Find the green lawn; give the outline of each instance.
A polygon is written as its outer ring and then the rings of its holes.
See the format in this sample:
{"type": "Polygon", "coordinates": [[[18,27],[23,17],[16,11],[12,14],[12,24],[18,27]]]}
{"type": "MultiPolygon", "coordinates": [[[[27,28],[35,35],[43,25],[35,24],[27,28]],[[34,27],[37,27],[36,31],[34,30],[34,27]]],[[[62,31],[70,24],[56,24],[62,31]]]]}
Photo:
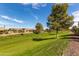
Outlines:
{"type": "Polygon", "coordinates": [[[12,55],[10,56],[17,56],[15,55],[20,56],[49,56],[56,55],[54,56],[58,55],[62,55],[63,53],[63,51],[66,47],[68,43],[68,39],[66,39],[66,36],[64,39],[64,35],[66,35],[70,33],[71,32],[65,31],[67,32],[59,32],[58,36],[59,34],[59,39],[56,39],[55,37],[55,33],[54,32],[52,33],[47,33],[37,34],[39,35],[34,34],[30,33],[32,34],[17,35],[12,36],[0,37],[0,55],[3,56],[4,55],[5,56],[10,55],[8,56],[12,55]],[[34,41],[33,38],[35,38],[38,37],[44,38],[47,40],[34,41]]]}

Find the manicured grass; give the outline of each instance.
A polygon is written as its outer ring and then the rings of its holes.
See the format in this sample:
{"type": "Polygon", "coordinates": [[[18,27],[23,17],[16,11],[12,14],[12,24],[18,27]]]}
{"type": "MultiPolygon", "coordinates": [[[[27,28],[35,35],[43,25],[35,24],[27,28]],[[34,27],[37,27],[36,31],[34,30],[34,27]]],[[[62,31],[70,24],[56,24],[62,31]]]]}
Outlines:
{"type": "Polygon", "coordinates": [[[24,56],[49,56],[56,55],[54,56],[58,55],[62,55],[63,53],[63,51],[66,47],[68,43],[68,39],[64,38],[63,34],[64,35],[66,35],[70,33],[71,32],[65,31],[67,32],[59,32],[58,37],[59,35],[59,39],[56,39],[55,36],[55,32],[51,33],[44,33],[36,35],[36,34],[31,33],[31,34],[17,35],[12,36],[0,37],[0,54],[1,56],[4,55],[6,56],[7,55],[21,56],[21,55],[24,56]],[[34,41],[33,38],[38,38],[36,37],[40,38],[39,37],[46,39],[47,40],[34,41]]]}

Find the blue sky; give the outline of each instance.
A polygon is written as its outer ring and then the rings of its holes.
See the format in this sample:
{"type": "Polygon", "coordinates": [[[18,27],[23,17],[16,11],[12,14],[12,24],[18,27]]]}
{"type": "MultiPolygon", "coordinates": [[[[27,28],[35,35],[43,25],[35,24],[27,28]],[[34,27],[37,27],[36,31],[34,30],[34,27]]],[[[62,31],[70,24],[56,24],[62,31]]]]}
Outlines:
{"type": "MultiPolygon", "coordinates": [[[[4,25],[6,25],[6,27],[16,27],[20,28],[18,27],[27,28],[34,28],[37,22],[43,23],[42,24],[44,27],[45,28],[47,27],[47,23],[46,25],[47,21],[47,18],[48,16],[51,12],[51,8],[53,4],[50,4],[46,3],[48,4],[44,3],[40,3],[42,4],[38,3],[33,4],[27,3],[0,3],[0,27],[4,25]]],[[[76,21],[79,21],[79,4],[69,4],[68,13],[69,15],[73,15],[74,17],[75,24],[74,25],[78,24],[77,23],[76,21]]]]}

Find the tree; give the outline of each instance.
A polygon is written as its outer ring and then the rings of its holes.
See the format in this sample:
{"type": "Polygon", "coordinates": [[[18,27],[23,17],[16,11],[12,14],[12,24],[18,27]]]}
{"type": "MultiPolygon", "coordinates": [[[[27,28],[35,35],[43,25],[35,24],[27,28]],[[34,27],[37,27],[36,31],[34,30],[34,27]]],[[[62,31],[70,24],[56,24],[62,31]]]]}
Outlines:
{"type": "Polygon", "coordinates": [[[42,32],[43,31],[43,27],[41,23],[37,23],[35,27],[36,28],[35,33],[37,34],[42,32]]]}
{"type": "Polygon", "coordinates": [[[74,34],[79,35],[79,28],[77,26],[73,26],[71,30],[74,34]]]}
{"type": "Polygon", "coordinates": [[[79,21],[78,24],[78,31],[77,29],[78,32],[78,36],[79,34],[79,21]]]}
{"type": "Polygon", "coordinates": [[[22,28],[20,31],[21,35],[23,35],[25,31],[25,28],[22,28]]]}
{"type": "Polygon", "coordinates": [[[46,27],[45,32],[49,32],[49,29],[47,28],[46,27]]]}
{"type": "Polygon", "coordinates": [[[79,27],[79,20],[78,22],[78,29],[79,27]]]}
{"type": "Polygon", "coordinates": [[[79,23],[78,21],[78,26],[73,26],[71,30],[74,34],[79,35],[79,23]]]}
{"type": "Polygon", "coordinates": [[[77,32],[77,26],[73,26],[71,30],[72,32],[76,34],[77,32]]]}
{"type": "Polygon", "coordinates": [[[48,20],[47,25],[49,28],[50,29],[56,30],[56,39],[57,37],[58,31],[61,30],[65,29],[69,29],[69,28],[73,23],[72,19],[73,21],[73,16],[70,16],[67,14],[68,4],[64,3],[65,4],[54,4],[52,8],[51,13],[48,17],[48,20]]]}

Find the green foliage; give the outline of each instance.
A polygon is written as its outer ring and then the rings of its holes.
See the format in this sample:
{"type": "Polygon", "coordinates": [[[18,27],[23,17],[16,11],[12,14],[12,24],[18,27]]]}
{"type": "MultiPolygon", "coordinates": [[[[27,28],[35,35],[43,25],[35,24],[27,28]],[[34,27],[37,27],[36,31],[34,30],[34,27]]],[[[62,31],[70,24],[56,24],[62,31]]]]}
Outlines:
{"type": "Polygon", "coordinates": [[[78,28],[77,26],[73,26],[71,30],[74,34],[79,35],[79,21],[78,23],[78,28]]]}
{"type": "Polygon", "coordinates": [[[7,34],[8,34],[8,30],[4,30],[4,33],[7,34]]]}
{"type": "Polygon", "coordinates": [[[76,33],[77,31],[77,26],[73,26],[71,30],[72,32],[76,33]]]}
{"type": "Polygon", "coordinates": [[[59,29],[65,29],[63,28],[67,29],[73,24],[72,19],[73,21],[73,16],[68,16],[67,12],[68,6],[68,4],[55,4],[52,8],[52,13],[49,15],[48,20],[48,26],[51,30],[51,28],[55,30],[58,28],[59,29]]]}
{"type": "Polygon", "coordinates": [[[37,34],[42,32],[43,31],[43,27],[41,23],[37,23],[35,27],[36,29],[37,30],[33,30],[35,31],[33,32],[37,34]]]}
{"type": "Polygon", "coordinates": [[[73,23],[72,19],[73,21],[73,16],[69,16],[67,12],[68,6],[69,5],[65,3],[63,4],[54,4],[52,8],[51,13],[48,17],[48,21],[47,25],[49,28],[50,29],[56,30],[56,34],[57,34],[59,30],[68,29],[69,29],[69,28],[73,23]]]}
{"type": "Polygon", "coordinates": [[[25,31],[25,28],[23,28],[19,30],[19,34],[20,32],[22,36],[23,35],[25,31]]]}

